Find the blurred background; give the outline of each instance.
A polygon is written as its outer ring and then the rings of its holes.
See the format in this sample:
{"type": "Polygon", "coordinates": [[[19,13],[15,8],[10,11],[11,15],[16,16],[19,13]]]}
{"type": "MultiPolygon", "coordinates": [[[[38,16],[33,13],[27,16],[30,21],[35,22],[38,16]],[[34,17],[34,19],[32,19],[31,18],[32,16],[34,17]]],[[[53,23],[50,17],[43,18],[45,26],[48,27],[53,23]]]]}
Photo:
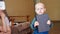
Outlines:
{"type": "Polygon", "coordinates": [[[34,4],[38,2],[43,2],[45,5],[47,9],[46,13],[48,13],[49,16],[54,25],[53,28],[51,28],[50,32],[49,32],[49,34],[60,34],[60,27],[59,26],[60,26],[60,0],[5,0],[5,3],[6,3],[6,11],[7,11],[9,17],[10,16],[11,19],[11,23],[14,23],[14,25],[11,31],[12,31],[12,34],[31,34],[32,32],[29,26],[29,25],[34,17],[35,13],[34,11],[36,11],[34,10],[34,4]],[[25,19],[25,17],[24,18],[21,18],[22,16],[26,16],[27,19],[25,19]],[[16,25],[18,23],[19,25],[16,25]],[[26,22],[25,20],[27,20],[26,22]],[[26,28],[24,28],[25,26],[26,28]],[[23,27],[24,29],[22,29],[23,27]],[[25,24],[23,25],[23,24],[25,24]],[[21,19],[20,19],[21,18],[21,19]],[[22,22],[23,22],[23,23],[22,22]],[[28,23],[27,22],[28,22],[28,23]],[[27,24],[26,23],[27,23],[27,24]],[[20,28],[19,28],[20,27],[20,28]]]}

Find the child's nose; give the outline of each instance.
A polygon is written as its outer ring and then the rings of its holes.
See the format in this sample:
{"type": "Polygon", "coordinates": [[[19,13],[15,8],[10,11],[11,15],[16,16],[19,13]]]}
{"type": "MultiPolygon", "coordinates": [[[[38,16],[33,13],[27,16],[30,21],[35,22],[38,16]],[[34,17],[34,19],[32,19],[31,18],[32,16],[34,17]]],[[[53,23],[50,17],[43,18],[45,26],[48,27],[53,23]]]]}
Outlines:
{"type": "Polygon", "coordinates": [[[41,9],[38,11],[41,12],[41,9]]]}

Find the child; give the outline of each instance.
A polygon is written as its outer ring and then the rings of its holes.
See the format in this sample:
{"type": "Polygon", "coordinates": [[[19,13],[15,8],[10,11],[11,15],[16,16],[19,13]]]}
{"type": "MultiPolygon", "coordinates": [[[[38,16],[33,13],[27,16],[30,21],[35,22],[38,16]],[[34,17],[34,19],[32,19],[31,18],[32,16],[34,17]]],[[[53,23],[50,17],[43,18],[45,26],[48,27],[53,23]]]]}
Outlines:
{"type": "Polygon", "coordinates": [[[35,8],[36,16],[35,17],[36,21],[34,23],[34,27],[37,27],[37,31],[36,29],[33,34],[35,34],[35,33],[38,34],[48,34],[48,33],[50,29],[50,27],[49,27],[51,23],[49,19],[48,14],[44,13],[46,12],[46,8],[45,8],[44,4],[39,2],[40,3],[35,4],[35,8]],[[37,32],[38,33],[36,33],[36,32],[37,32]]]}

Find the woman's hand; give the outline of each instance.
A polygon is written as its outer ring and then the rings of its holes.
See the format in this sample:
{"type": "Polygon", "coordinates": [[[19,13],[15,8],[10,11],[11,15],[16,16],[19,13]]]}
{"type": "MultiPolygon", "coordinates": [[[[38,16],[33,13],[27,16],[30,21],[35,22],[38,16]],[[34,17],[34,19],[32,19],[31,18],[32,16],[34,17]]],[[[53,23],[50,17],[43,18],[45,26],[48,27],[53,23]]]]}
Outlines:
{"type": "Polygon", "coordinates": [[[35,21],[34,26],[35,27],[39,25],[39,22],[37,21],[35,21]]]}

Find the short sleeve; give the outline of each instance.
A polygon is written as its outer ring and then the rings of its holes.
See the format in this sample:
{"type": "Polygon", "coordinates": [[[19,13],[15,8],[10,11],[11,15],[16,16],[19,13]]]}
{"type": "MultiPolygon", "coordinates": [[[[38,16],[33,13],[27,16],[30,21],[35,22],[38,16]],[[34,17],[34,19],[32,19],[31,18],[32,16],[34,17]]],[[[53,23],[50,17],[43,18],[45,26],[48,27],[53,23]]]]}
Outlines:
{"type": "Polygon", "coordinates": [[[5,16],[5,21],[6,25],[10,26],[10,23],[8,18],[6,17],[5,16]]]}

